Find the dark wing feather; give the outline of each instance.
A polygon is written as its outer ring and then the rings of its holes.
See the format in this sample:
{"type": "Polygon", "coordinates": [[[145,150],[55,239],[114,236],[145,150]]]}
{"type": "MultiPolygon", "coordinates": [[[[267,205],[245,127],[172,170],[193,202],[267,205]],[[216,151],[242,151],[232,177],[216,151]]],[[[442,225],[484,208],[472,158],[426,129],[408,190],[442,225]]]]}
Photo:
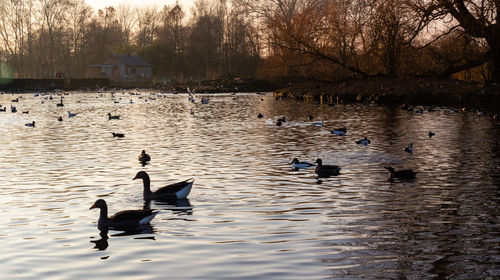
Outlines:
{"type": "Polygon", "coordinates": [[[185,187],[192,182],[188,181],[192,179],[189,179],[184,181],[172,184],[162,187],[154,192],[155,197],[156,196],[173,195],[178,191],[185,187]]]}
{"type": "Polygon", "coordinates": [[[152,210],[125,210],[116,213],[109,218],[115,223],[118,223],[126,221],[139,221],[144,218],[152,214],[152,210]]]}

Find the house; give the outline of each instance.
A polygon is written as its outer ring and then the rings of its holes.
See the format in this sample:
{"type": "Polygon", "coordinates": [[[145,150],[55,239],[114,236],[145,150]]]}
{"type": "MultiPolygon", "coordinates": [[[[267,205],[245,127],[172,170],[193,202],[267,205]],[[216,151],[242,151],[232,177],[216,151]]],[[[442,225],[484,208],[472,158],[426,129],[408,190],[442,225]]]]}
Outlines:
{"type": "Polygon", "coordinates": [[[129,55],[122,55],[112,54],[110,58],[101,64],[93,64],[89,66],[88,74],[89,78],[108,78],[113,81],[129,82],[142,81],[148,81],[152,80],[152,64],[137,56],[129,55]]]}

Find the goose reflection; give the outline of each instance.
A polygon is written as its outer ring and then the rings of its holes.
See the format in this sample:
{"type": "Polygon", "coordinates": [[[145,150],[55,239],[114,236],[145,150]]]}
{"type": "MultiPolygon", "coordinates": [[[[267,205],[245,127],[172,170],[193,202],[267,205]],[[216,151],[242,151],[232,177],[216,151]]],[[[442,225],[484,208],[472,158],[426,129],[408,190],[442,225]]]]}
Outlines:
{"type": "MultiPolygon", "coordinates": [[[[114,237],[125,236],[137,235],[148,234],[155,234],[155,228],[149,224],[145,224],[135,228],[128,228],[125,230],[115,234],[111,234],[110,236],[114,237]]],[[[109,227],[103,226],[105,227],[99,227],[100,233],[99,231],[100,240],[91,240],[90,242],[96,244],[93,248],[99,251],[103,251],[107,249],[109,245],[108,239],[109,239],[109,227]]],[[[137,237],[133,239],[148,239],[155,240],[155,236],[144,236],[142,237],[137,237]]]]}
{"type": "MultiPolygon", "coordinates": [[[[170,210],[175,214],[179,214],[192,215],[193,209],[193,208],[188,198],[184,198],[186,199],[169,200],[163,201],[159,200],[155,200],[155,209],[161,209],[170,210]]],[[[147,210],[151,209],[151,200],[144,200],[143,210],[147,210]]]]}

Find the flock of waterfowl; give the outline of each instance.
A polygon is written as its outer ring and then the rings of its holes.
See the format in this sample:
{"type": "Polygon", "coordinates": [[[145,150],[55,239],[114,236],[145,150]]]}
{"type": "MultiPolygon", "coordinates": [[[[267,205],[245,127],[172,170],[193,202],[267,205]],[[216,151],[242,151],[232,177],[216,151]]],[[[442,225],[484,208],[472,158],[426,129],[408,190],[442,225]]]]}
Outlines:
{"type": "MultiPolygon", "coordinates": [[[[130,227],[136,227],[140,225],[148,223],[160,212],[152,209],[130,210],[120,211],[109,217],[107,203],[102,199],[98,199],[89,209],[99,208],[100,212],[98,223],[99,227],[125,228],[130,227]]],[[[151,189],[151,181],[149,175],[144,171],[139,171],[132,180],[142,179],[143,185],[143,199],[146,201],[156,200],[163,201],[170,201],[180,199],[185,199],[189,194],[194,183],[194,179],[189,179],[162,187],[153,191],[151,189]]],[[[318,177],[322,177],[338,176],[341,170],[341,166],[324,164],[321,158],[316,159],[315,164],[300,161],[295,157],[292,162],[294,169],[308,168],[315,167],[314,170],[318,177]]],[[[396,170],[390,166],[383,167],[388,170],[390,179],[415,179],[416,173],[411,170],[396,170]]],[[[151,161],[151,157],[143,149],[138,158],[139,162],[144,166],[147,162],[151,161]]],[[[328,131],[337,136],[345,136],[347,133],[347,129],[344,127],[334,129],[328,131]]],[[[360,145],[368,145],[372,142],[366,137],[365,137],[354,142],[360,145]]],[[[281,126],[288,121],[283,117],[279,117],[276,121],[276,126],[281,126]]],[[[107,113],[108,120],[119,120],[120,116],[107,113]]],[[[411,142],[408,147],[404,148],[405,153],[413,153],[413,145],[411,142]]],[[[112,136],[119,138],[126,137],[123,133],[112,132],[112,136]]],[[[55,105],[58,107],[64,107],[63,98],[65,97],[61,94],[60,101],[55,105]]],[[[188,89],[189,96],[188,97],[189,102],[194,102],[194,94],[188,89]]],[[[320,122],[313,122],[313,126],[323,127],[325,123],[324,120],[320,122]]],[[[45,94],[42,100],[42,104],[48,99],[53,99],[52,95],[45,94]]],[[[76,117],[79,114],[68,111],[68,118],[76,117]]],[[[30,127],[35,127],[35,120],[24,125],[30,127]]],[[[210,100],[207,98],[201,98],[202,104],[207,104],[210,100]]],[[[12,113],[18,112],[16,106],[10,105],[12,113]]],[[[0,105],[0,112],[6,112],[7,108],[0,105]]],[[[18,104],[20,96],[10,101],[18,104]]],[[[263,113],[258,113],[257,118],[264,118],[263,113]]],[[[436,133],[429,131],[428,136],[433,137],[436,133]]],[[[62,116],[58,116],[58,121],[63,121],[62,116]]],[[[190,113],[194,115],[194,110],[190,108],[190,113]]],[[[402,109],[408,110],[405,105],[402,109]]],[[[416,113],[423,113],[423,110],[421,110],[416,113]]],[[[309,120],[314,119],[310,115],[309,120]]],[[[131,99],[129,103],[134,103],[131,99]]],[[[22,113],[30,113],[27,111],[22,113]]]]}

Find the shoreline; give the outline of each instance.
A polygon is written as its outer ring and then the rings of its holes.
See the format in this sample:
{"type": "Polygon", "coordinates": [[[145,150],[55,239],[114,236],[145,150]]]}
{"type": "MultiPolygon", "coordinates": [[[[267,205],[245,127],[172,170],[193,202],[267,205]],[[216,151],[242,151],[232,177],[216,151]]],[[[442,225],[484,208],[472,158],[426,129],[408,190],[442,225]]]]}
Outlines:
{"type": "Polygon", "coordinates": [[[275,99],[290,99],[300,101],[332,105],[336,105],[353,103],[391,105],[434,106],[440,106],[466,108],[472,108],[496,112],[500,112],[500,85],[484,85],[451,79],[429,78],[395,79],[379,77],[345,81],[336,83],[320,82],[310,82],[302,83],[274,91],[275,99]]]}

